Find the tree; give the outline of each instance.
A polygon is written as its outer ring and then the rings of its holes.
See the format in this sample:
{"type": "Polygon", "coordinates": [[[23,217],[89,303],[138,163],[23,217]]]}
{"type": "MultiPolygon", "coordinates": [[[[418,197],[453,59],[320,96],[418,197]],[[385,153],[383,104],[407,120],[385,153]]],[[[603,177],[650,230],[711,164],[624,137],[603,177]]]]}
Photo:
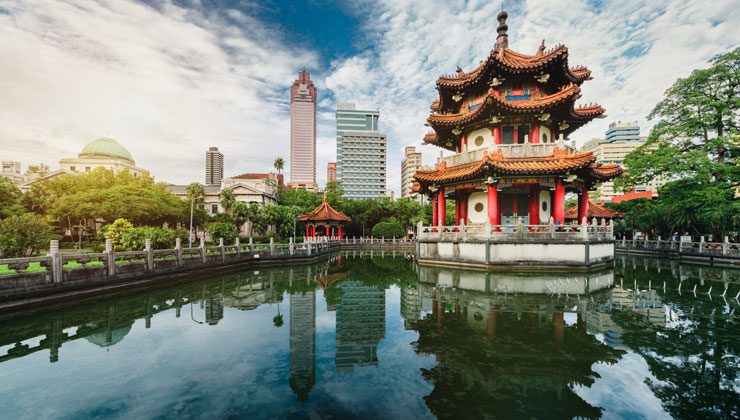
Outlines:
{"type": "Polygon", "coordinates": [[[282,158],[279,157],[275,159],[274,163],[274,167],[279,174],[284,168],[284,162],[282,158]]]}
{"type": "Polygon", "coordinates": [[[238,233],[236,229],[232,223],[221,222],[217,222],[209,225],[208,229],[208,233],[212,241],[216,242],[221,238],[223,238],[225,244],[232,244],[235,240],[238,235],[238,233]]]}
{"type": "Polygon", "coordinates": [[[23,213],[25,209],[21,203],[22,195],[20,191],[12,181],[6,177],[0,175],[0,220],[14,215],[19,215],[23,213]]]}
{"type": "Polygon", "coordinates": [[[228,213],[229,213],[232,207],[236,201],[233,189],[229,188],[225,188],[220,193],[220,202],[223,209],[228,213]]]}
{"type": "Polygon", "coordinates": [[[740,47],[732,51],[714,58],[710,68],[695,70],[687,77],[679,80],[667,90],[665,98],[655,106],[648,118],[659,120],[652,130],[645,144],[627,155],[624,162],[628,177],[616,180],[614,185],[623,190],[629,190],[638,184],[642,184],[659,177],[676,181],[674,185],[662,188],[663,192],[683,198],[665,203],[680,224],[689,225],[696,231],[700,231],[698,225],[704,225],[720,237],[729,229],[728,220],[735,220],[727,213],[736,206],[732,201],[735,190],[740,186],[740,168],[737,163],[740,152],[740,137],[737,132],[740,125],[740,47]]]}
{"type": "Polygon", "coordinates": [[[118,250],[122,250],[122,239],[126,233],[133,229],[132,223],[125,219],[117,219],[111,224],[106,233],[105,238],[112,240],[113,245],[114,249],[118,250]]]}
{"type": "Polygon", "coordinates": [[[14,215],[0,221],[0,254],[4,258],[14,258],[31,256],[37,253],[39,249],[48,245],[51,235],[51,227],[38,216],[31,214],[24,214],[20,215],[14,215]]]}
{"type": "Polygon", "coordinates": [[[203,204],[205,196],[205,187],[201,184],[197,182],[193,182],[186,187],[186,192],[188,201],[194,201],[195,205],[203,204]]]}
{"type": "Polygon", "coordinates": [[[372,230],[372,235],[375,237],[383,237],[388,238],[397,237],[401,237],[405,236],[405,229],[397,222],[380,222],[375,225],[372,230]]]}

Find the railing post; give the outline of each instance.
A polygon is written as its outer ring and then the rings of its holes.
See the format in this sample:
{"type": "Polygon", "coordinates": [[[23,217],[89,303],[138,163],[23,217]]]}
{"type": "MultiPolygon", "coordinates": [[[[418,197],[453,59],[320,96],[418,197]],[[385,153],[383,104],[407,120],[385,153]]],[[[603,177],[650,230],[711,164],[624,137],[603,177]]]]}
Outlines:
{"type": "Polygon", "coordinates": [[[555,238],[555,231],[554,218],[551,216],[548,221],[549,227],[550,236],[551,238],[555,238]]]}
{"type": "Polygon", "coordinates": [[[588,229],[587,218],[583,217],[581,221],[580,229],[581,236],[583,240],[588,240],[588,229]]]}
{"type": "Polygon", "coordinates": [[[270,237],[270,241],[269,245],[270,255],[274,255],[275,249],[274,241],[273,237],[270,237]]]}
{"type": "Polygon", "coordinates": [[[152,248],[151,247],[151,239],[147,238],[146,240],[145,238],[145,248],[146,268],[150,271],[154,269],[153,252],[152,248]]]}
{"type": "Polygon", "coordinates": [[[724,236],[722,246],[722,255],[726,255],[727,253],[728,242],[729,242],[728,236],[724,236]]]}
{"type": "Polygon", "coordinates": [[[115,253],[113,249],[112,239],[106,239],[105,247],[105,251],[108,267],[108,276],[114,276],[116,273],[116,258],[115,253]]]}
{"type": "Polygon", "coordinates": [[[223,238],[219,238],[219,250],[221,257],[222,262],[225,262],[225,251],[224,242],[223,238]]]}
{"type": "Polygon", "coordinates": [[[240,242],[240,238],[237,236],[236,240],[235,238],[235,243],[237,254],[237,258],[240,259],[241,255],[241,249],[240,242]]]}
{"type": "Polygon", "coordinates": [[[294,255],[294,244],[292,236],[289,240],[289,253],[291,256],[294,255]]]}
{"type": "Polygon", "coordinates": [[[51,265],[52,277],[54,283],[61,283],[63,280],[63,266],[62,259],[61,255],[59,251],[59,240],[51,240],[49,250],[48,256],[52,258],[51,265]]]}
{"type": "Polygon", "coordinates": [[[205,242],[203,237],[201,237],[200,240],[200,250],[202,262],[205,264],[207,262],[207,258],[206,251],[205,242]]]}
{"type": "Polygon", "coordinates": [[[417,239],[421,238],[423,229],[423,222],[421,221],[419,221],[417,225],[417,230],[416,234],[415,239],[417,239]]]}
{"type": "Polygon", "coordinates": [[[644,244],[643,248],[646,249],[648,249],[648,236],[649,235],[645,234],[644,244]]]}
{"type": "Polygon", "coordinates": [[[254,252],[254,246],[252,237],[250,236],[248,245],[249,249],[249,252],[252,253],[254,252]]]}
{"type": "Polygon", "coordinates": [[[183,265],[183,256],[181,242],[181,238],[176,238],[175,242],[176,258],[176,263],[178,267],[182,267],[183,265]]]}
{"type": "Polygon", "coordinates": [[[309,240],[306,245],[307,247],[307,255],[310,256],[311,254],[311,245],[312,245],[310,240],[309,240]]]}
{"type": "Polygon", "coordinates": [[[622,247],[625,248],[626,246],[626,235],[623,235],[622,240],[622,247]]]}
{"type": "Polygon", "coordinates": [[[491,239],[492,233],[492,226],[488,217],[486,217],[485,230],[486,233],[485,238],[487,239],[491,239]]]}

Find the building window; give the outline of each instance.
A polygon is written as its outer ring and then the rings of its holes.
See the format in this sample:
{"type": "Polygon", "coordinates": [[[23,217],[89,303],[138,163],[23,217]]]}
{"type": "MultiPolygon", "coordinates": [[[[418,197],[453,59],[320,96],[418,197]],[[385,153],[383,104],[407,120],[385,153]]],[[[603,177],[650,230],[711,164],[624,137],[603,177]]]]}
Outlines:
{"type": "Polygon", "coordinates": [[[482,136],[478,136],[474,141],[474,144],[477,146],[481,146],[483,144],[484,140],[482,136]]]}
{"type": "Polygon", "coordinates": [[[86,172],[90,172],[91,167],[90,169],[90,167],[86,167],[85,170],[86,172]]]}
{"type": "Polygon", "coordinates": [[[474,207],[475,211],[479,213],[482,212],[484,207],[482,203],[478,202],[480,203],[476,203],[474,207]]]}
{"type": "Polygon", "coordinates": [[[214,214],[218,213],[218,204],[212,204],[211,210],[212,214],[214,214]]]}
{"type": "Polygon", "coordinates": [[[502,127],[502,143],[505,144],[513,144],[514,142],[514,127],[512,126],[506,126],[502,127]]]}
{"type": "Polygon", "coordinates": [[[542,136],[542,143],[546,143],[548,142],[548,138],[547,134],[543,133],[542,136]]]}
{"type": "Polygon", "coordinates": [[[525,138],[529,133],[529,126],[525,125],[520,125],[519,127],[518,125],[517,139],[517,143],[520,144],[524,144],[525,142],[525,138]]]}
{"type": "Polygon", "coordinates": [[[76,167],[74,166],[70,166],[70,170],[73,172],[77,171],[76,170],[76,167]]]}

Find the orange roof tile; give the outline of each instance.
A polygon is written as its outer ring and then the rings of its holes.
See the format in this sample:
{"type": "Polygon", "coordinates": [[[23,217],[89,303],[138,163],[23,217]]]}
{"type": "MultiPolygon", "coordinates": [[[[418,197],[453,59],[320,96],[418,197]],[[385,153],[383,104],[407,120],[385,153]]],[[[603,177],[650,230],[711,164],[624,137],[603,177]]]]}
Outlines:
{"type": "MultiPolygon", "coordinates": [[[[571,84],[554,94],[522,100],[507,100],[503,97],[494,94],[490,89],[481,106],[473,111],[465,111],[455,114],[431,114],[426,121],[433,126],[452,126],[466,124],[475,121],[480,117],[489,115],[491,110],[496,109],[504,111],[520,113],[533,113],[545,111],[562,103],[573,102],[580,97],[580,89],[576,84],[571,84]]],[[[574,109],[575,117],[592,118],[602,115],[604,110],[600,105],[581,107],[574,109]]]]}
{"type": "MultiPolygon", "coordinates": [[[[588,206],[587,219],[595,218],[600,219],[619,219],[624,218],[624,214],[614,210],[603,207],[588,199],[588,206]]],[[[578,217],[578,205],[572,207],[565,212],[565,220],[576,220],[578,217]]]]}
{"type": "Polygon", "coordinates": [[[623,168],[615,164],[611,165],[597,166],[592,168],[592,175],[596,178],[600,180],[607,180],[615,178],[623,174],[623,168]]]}
{"type": "Polygon", "coordinates": [[[325,196],[323,203],[314,210],[306,213],[296,218],[297,221],[331,221],[350,222],[351,218],[342,213],[335,210],[328,204],[325,196]]]}
{"type": "Polygon", "coordinates": [[[590,78],[591,71],[581,65],[570,69],[567,65],[568,49],[563,45],[559,45],[549,51],[544,51],[544,43],[536,55],[527,55],[506,48],[501,55],[497,49],[492,50],[486,60],[479,66],[467,73],[460,70],[457,75],[443,75],[437,81],[437,86],[448,88],[463,88],[478,82],[491,66],[509,72],[520,72],[525,69],[535,71],[540,70],[549,64],[558,60],[562,62],[566,78],[577,85],[590,78]]]}
{"type": "Polygon", "coordinates": [[[590,152],[569,154],[556,148],[554,156],[544,157],[507,158],[502,157],[500,149],[497,153],[484,153],[484,158],[478,161],[449,168],[444,165],[444,161],[434,170],[418,170],[414,176],[414,180],[426,184],[444,182],[453,182],[465,180],[480,175],[487,169],[499,174],[512,175],[537,175],[560,174],[591,167],[597,158],[590,152]]]}

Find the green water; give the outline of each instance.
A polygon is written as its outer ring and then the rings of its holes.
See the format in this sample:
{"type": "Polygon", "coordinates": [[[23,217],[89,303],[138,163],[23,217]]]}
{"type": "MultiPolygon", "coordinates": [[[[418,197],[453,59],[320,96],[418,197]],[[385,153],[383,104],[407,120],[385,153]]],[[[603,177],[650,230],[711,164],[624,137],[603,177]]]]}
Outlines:
{"type": "Polygon", "coordinates": [[[576,418],[715,419],[740,417],[740,304],[734,297],[740,290],[740,270],[620,256],[614,269],[586,274],[571,273],[517,275],[419,267],[399,255],[365,256],[349,251],[318,264],[241,270],[0,316],[0,419],[149,419],[180,418],[229,419],[432,419],[565,419],[576,418]],[[541,294],[522,293],[539,287],[541,294]]]}

